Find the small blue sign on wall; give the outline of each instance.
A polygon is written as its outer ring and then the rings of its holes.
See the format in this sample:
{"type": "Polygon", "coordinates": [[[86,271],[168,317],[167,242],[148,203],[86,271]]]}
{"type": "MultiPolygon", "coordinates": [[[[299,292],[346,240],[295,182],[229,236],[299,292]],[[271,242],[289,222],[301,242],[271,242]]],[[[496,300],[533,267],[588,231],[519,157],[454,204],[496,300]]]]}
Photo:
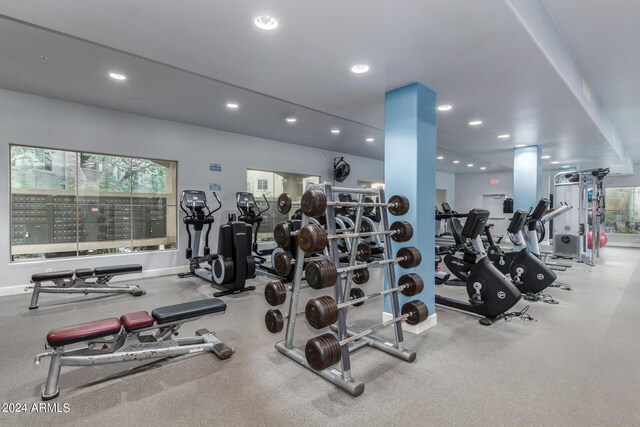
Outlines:
{"type": "Polygon", "coordinates": [[[210,163],[210,168],[209,166],[210,171],[216,172],[220,172],[222,169],[222,168],[221,164],[214,163],[210,163]]]}
{"type": "Polygon", "coordinates": [[[221,184],[214,183],[210,183],[209,186],[209,190],[212,191],[221,191],[222,189],[222,188],[221,184]]]}

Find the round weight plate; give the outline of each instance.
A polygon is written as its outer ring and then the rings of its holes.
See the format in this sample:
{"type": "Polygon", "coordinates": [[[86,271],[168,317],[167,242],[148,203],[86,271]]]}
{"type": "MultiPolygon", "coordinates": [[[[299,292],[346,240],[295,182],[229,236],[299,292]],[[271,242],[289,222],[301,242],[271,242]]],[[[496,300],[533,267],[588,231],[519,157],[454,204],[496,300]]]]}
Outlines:
{"type": "Polygon", "coordinates": [[[265,287],[264,293],[265,299],[271,306],[277,306],[282,304],[286,301],[287,291],[287,286],[280,281],[270,281],[265,287]]]}
{"type": "Polygon", "coordinates": [[[271,309],[266,312],[265,317],[265,325],[271,333],[277,333],[283,330],[284,324],[284,318],[280,310],[276,309],[271,309]]]}
{"type": "Polygon", "coordinates": [[[301,199],[301,208],[302,212],[308,216],[312,217],[316,217],[322,215],[325,211],[327,202],[326,195],[322,191],[314,189],[308,189],[303,195],[301,199]]]}
{"type": "Polygon", "coordinates": [[[353,274],[353,279],[352,279],[355,284],[361,285],[366,283],[369,281],[370,275],[369,270],[366,268],[362,268],[364,269],[355,270],[353,274]]]}
{"type": "Polygon", "coordinates": [[[356,260],[361,262],[365,262],[369,260],[371,257],[371,247],[368,243],[362,242],[358,244],[357,249],[356,260]]]}
{"type": "Polygon", "coordinates": [[[405,196],[397,195],[393,195],[389,200],[390,205],[388,209],[391,214],[396,216],[403,215],[407,213],[410,207],[409,200],[405,196]]]}
{"type": "Polygon", "coordinates": [[[286,193],[281,193],[277,200],[277,205],[278,211],[282,214],[287,214],[290,212],[292,205],[292,200],[290,196],[286,193]]]}
{"type": "Polygon", "coordinates": [[[323,296],[311,299],[310,298],[305,307],[305,316],[310,326],[316,329],[321,329],[337,322],[338,318],[338,308],[334,299],[329,296],[323,296]]]}
{"type": "Polygon", "coordinates": [[[401,291],[403,295],[408,296],[413,296],[419,294],[423,291],[424,287],[424,283],[422,278],[416,273],[405,274],[406,275],[401,276],[398,282],[398,286],[408,285],[408,287],[401,291]]]}
{"type": "MultiPolygon", "coordinates": [[[[366,295],[365,294],[363,290],[359,288],[352,288],[350,291],[350,300],[358,299],[363,297],[366,295]]],[[[366,301],[360,301],[362,302],[354,303],[353,305],[354,307],[358,307],[363,305],[366,301]]]]}
{"type": "Polygon", "coordinates": [[[311,339],[305,344],[305,354],[307,362],[312,369],[317,370],[322,370],[339,362],[341,357],[341,348],[338,340],[333,334],[327,333],[311,339]]]}
{"type": "Polygon", "coordinates": [[[284,277],[288,276],[292,269],[293,265],[293,258],[291,253],[286,251],[282,251],[277,253],[274,257],[273,262],[274,262],[273,266],[277,274],[284,277]]]}
{"type": "Polygon", "coordinates": [[[314,289],[323,289],[334,285],[337,279],[337,271],[335,266],[330,260],[320,260],[308,263],[305,269],[305,277],[310,287],[314,289]]]}
{"type": "Polygon", "coordinates": [[[429,315],[428,307],[421,301],[417,300],[413,300],[403,305],[401,312],[403,314],[410,314],[410,316],[406,319],[406,323],[410,325],[415,325],[427,319],[429,315]]]}
{"type": "Polygon", "coordinates": [[[305,252],[309,253],[322,252],[327,245],[327,238],[326,231],[321,226],[314,224],[309,224],[301,229],[298,234],[298,244],[305,252]]]}
{"type": "Polygon", "coordinates": [[[415,247],[406,247],[399,249],[396,256],[399,258],[406,258],[397,263],[403,268],[410,268],[417,267],[421,262],[422,257],[420,251],[415,247]]]}
{"type": "Polygon", "coordinates": [[[366,220],[363,219],[362,223],[361,221],[360,232],[362,233],[366,233],[373,232],[373,228],[370,222],[366,220]]]}
{"type": "Polygon", "coordinates": [[[395,231],[396,233],[391,235],[392,239],[397,242],[405,242],[411,239],[413,235],[413,228],[411,224],[407,221],[396,221],[390,225],[390,231],[395,231]]]}
{"type": "Polygon", "coordinates": [[[289,247],[291,240],[291,223],[285,221],[277,224],[274,229],[274,239],[277,244],[282,247],[285,248],[289,247]]]}

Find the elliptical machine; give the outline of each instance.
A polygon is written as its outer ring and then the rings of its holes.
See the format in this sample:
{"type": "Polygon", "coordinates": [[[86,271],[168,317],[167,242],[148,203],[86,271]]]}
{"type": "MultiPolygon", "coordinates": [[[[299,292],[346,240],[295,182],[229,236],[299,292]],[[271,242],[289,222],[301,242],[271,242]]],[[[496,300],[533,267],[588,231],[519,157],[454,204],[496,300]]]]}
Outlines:
{"type": "Polygon", "coordinates": [[[254,290],[256,286],[245,286],[246,279],[255,277],[255,262],[251,253],[251,227],[243,222],[230,222],[220,226],[218,240],[218,254],[211,254],[209,246],[209,235],[214,221],[213,214],[221,209],[222,205],[216,193],[212,192],[219,206],[212,211],[208,208],[205,191],[197,190],[184,190],[181,195],[180,202],[180,207],[185,214],[182,221],[186,226],[188,237],[188,245],[185,254],[190,263],[190,272],[178,274],[181,278],[194,275],[226,290],[212,294],[217,297],[254,290]],[[206,225],[203,254],[199,254],[201,235],[206,225]],[[194,232],[192,236],[191,227],[194,232]]]}
{"type": "Polygon", "coordinates": [[[494,320],[514,306],[522,297],[521,293],[514,284],[509,281],[491,262],[488,258],[481,238],[481,234],[489,217],[489,211],[482,209],[472,209],[469,213],[461,235],[464,240],[470,239],[476,256],[475,262],[470,267],[466,280],[466,288],[469,298],[468,302],[461,301],[435,294],[435,303],[441,305],[476,314],[485,317],[479,321],[483,325],[491,325],[494,320]]]}
{"type": "Polygon", "coordinates": [[[252,192],[236,192],[236,202],[239,213],[238,220],[245,223],[250,226],[251,230],[250,237],[252,241],[251,250],[250,254],[253,258],[258,271],[277,278],[282,278],[273,267],[269,267],[265,264],[267,260],[264,255],[271,255],[271,260],[272,266],[275,266],[274,255],[279,252],[278,248],[264,250],[260,251],[258,248],[258,234],[261,224],[264,219],[263,214],[270,210],[270,204],[266,196],[263,193],[263,197],[266,204],[266,209],[260,209],[252,192]]]}

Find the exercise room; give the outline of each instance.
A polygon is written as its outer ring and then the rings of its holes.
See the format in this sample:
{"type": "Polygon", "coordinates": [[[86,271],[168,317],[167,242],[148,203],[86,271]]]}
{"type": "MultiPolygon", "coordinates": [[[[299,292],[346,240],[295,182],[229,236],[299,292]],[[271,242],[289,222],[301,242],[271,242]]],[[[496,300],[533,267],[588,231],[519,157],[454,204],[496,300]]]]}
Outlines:
{"type": "Polygon", "coordinates": [[[156,1],[4,0],[0,2],[0,163],[6,171],[0,182],[0,226],[6,237],[0,244],[0,425],[273,426],[375,425],[452,426],[640,426],[640,319],[640,90],[640,3],[620,0],[404,0],[156,1]]]}

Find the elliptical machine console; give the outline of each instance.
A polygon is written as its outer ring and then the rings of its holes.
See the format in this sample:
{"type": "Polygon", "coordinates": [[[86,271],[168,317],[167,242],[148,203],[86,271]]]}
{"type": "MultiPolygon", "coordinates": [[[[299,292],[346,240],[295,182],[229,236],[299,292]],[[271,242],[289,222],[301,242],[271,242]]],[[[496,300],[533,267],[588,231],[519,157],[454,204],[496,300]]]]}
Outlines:
{"type": "Polygon", "coordinates": [[[218,254],[210,254],[209,237],[214,219],[213,214],[221,209],[222,205],[216,193],[213,194],[219,206],[211,212],[208,205],[205,192],[198,190],[183,190],[180,201],[180,208],[185,214],[182,221],[186,226],[188,237],[188,245],[185,254],[190,263],[190,272],[178,274],[181,278],[194,275],[226,290],[213,293],[216,297],[254,290],[255,286],[245,286],[247,278],[255,278],[255,262],[251,253],[251,227],[243,222],[230,222],[220,226],[218,241],[218,254]],[[205,236],[203,254],[199,254],[201,239],[203,231],[205,236]]]}

